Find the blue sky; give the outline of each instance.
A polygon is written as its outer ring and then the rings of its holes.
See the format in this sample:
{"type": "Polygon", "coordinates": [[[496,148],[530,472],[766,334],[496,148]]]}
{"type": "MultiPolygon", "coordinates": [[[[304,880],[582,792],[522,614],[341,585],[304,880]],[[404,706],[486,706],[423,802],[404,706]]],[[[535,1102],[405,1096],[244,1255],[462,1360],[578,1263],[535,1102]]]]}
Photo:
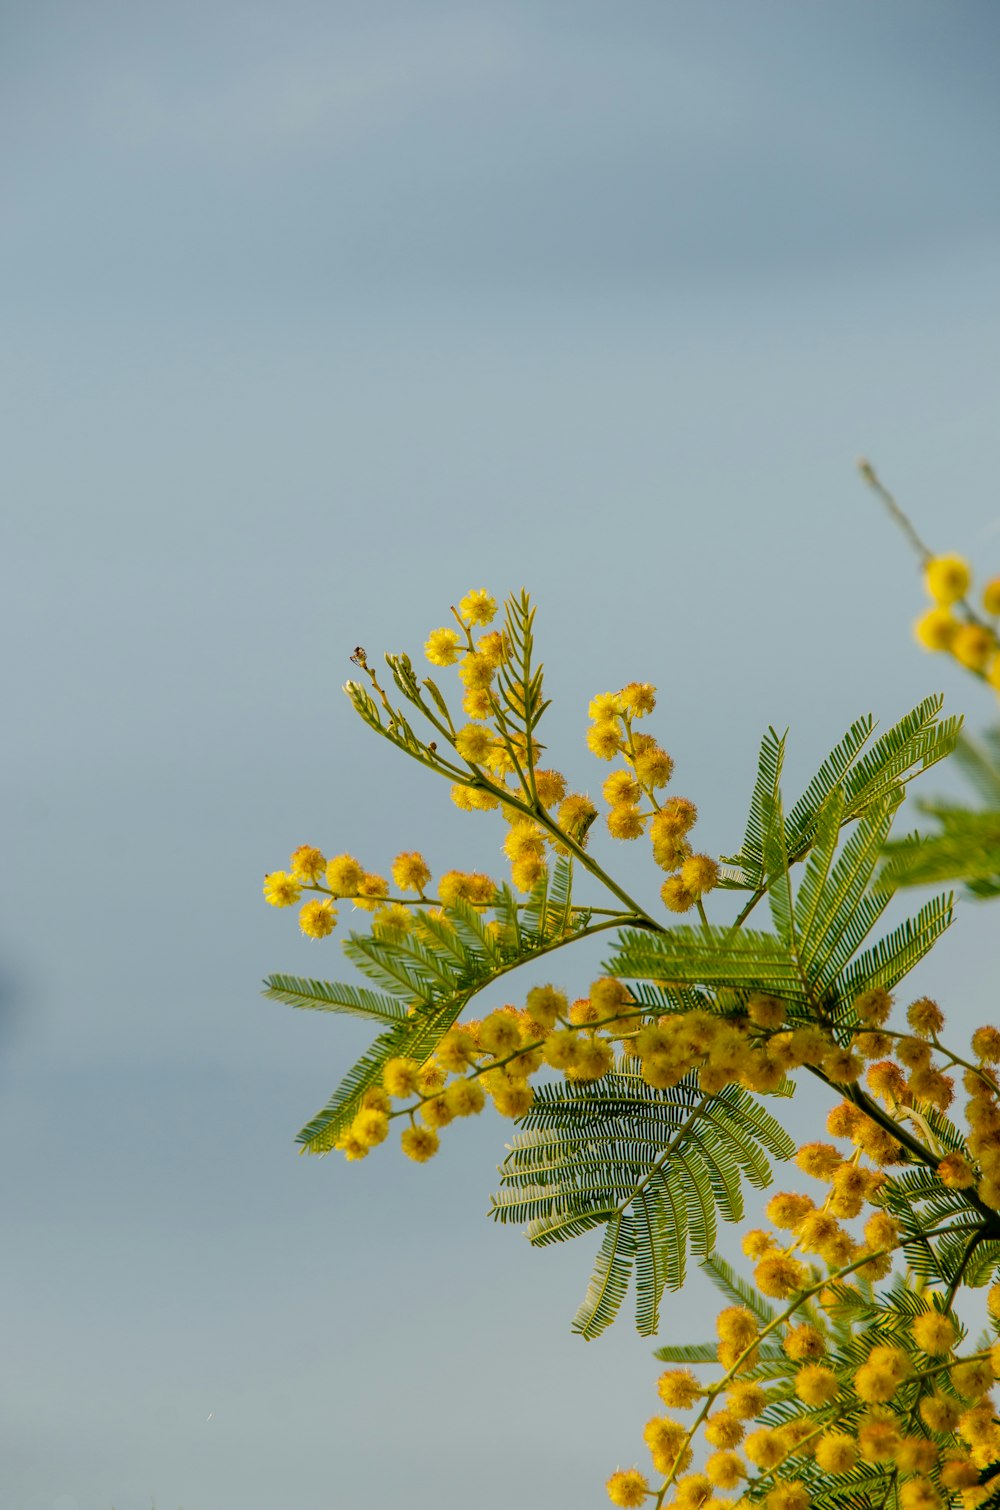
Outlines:
{"type": "MultiPolygon", "coordinates": [[[[936,688],[976,724],[993,713],[966,679],[918,654],[907,633],[921,600],[912,560],[853,473],[858,453],[871,454],[935,547],[962,550],[993,575],[1000,560],[995,444],[1000,330],[995,6],[907,3],[507,4],[38,4],[0,21],[0,128],[6,172],[3,218],[4,588],[8,657],[1,1043],[7,1329],[5,1510],[327,1510],[341,1506],[599,1506],[607,1472],[634,1459],[653,1402],[650,1348],[627,1329],[585,1347],[567,1329],[588,1274],[589,1244],[541,1254],[482,1219],[506,1131],[496,1120],[463,1129],[426,1170],[385,1151],[361,1168],[296,1158],[293,1137],[367,1039],[358,1025],[281,1009],[256,995],[265,972],[343,974],[335,943],[308,943],[260,898],[260,879],[304,839],[384,869],[399,848],[424,847],[435,867],[496,865],[498,835],[375,744],[340,695],[352,646],[414,650],[469,586],[533,590],[552,694],[550,746],[582,785],[603,775],[581,745],[588,696],[637,676],[661,686],[658,726],[713,850],[738,840],[760,733],[792,725],[794,783],[862,710],[888,720],[936,688]]],[[[920,981],[971,1026],[993,1011],[989,917],[966,908],[920,981]]],[[[713,1312],[701,1289],[667,1321],[671,1335],[697,1336],[713,1312]]],[[[637,886],[654,882],[631,853],[620,860],[637,886]]],[[[595,964],[565,962],[570,985],[595,964]]]]}

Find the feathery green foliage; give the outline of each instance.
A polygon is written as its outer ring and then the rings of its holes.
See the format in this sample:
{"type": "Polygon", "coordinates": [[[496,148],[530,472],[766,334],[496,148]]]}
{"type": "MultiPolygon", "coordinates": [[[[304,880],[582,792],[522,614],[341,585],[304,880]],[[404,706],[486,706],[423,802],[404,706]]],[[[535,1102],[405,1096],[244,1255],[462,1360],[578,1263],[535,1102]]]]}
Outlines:
{"type": "Polygon", "coordinates": [[[690,1075],[672,1090],[656,1091],[642,1079],[633,1060],[619,1059],[613,1072],[594,1084],[545,1085],[539,1091],[501,1168],[501,1191],[492,1200],[496,1220],[526,1224],[530,1242],[541,1247],[607,1224],[607,1230],[586,1297],[574,1318],[573,1329],[588,1338],[596,1336],[615,1319],[635,1270],[637,1329],[646,1336],[657,1331],[662,1294],[684,1284],[688,1249],[703,1258],[713,1251],[717,1236],[716,1217],[732,1222],[743,1218],[742,1180],[763,1189],[771,1179],[771,1158],[789,1158],[795,1146],[776,1120],[748,1093],[735,1085],[708,1097],[690,1075]]]}
{"type": "Polygon", "coordinates": [[[935,884],[945,880],[963,883],[969,896],[983,900],[1000,896],[1000,726],[987,731],[980,744],[963,735],[955,747],[955,761],[982,800],[979,807],[967,807],[954,802],[919,800],[916,808],[933,824],[929,832],[916,833],[886,844],[885,851],[886,862],[879,877],[879,885],[893,887],[935,884]]]}

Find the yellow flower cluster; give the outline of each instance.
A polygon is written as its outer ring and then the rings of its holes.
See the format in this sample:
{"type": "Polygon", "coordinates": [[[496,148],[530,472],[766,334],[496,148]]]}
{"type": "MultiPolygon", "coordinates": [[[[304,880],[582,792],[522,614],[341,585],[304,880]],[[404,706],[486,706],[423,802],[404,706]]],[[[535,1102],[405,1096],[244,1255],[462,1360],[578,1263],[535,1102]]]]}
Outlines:
{"type": "MultiPolygon", "coordinates": [[[[948,1107],[955,1090],[944,1068],[963,1067],[968,1153],[947,1153],[936,1168],[947,1189],[973,1187],[983,1204],[1000,1210],[1000,1091],[994,1066],[1000,1064],[1000,1029],[988,1025],[972,1033],[970,1060],[949,1053],[938,1039],[945,1021],[939,1005],[925,996],[909,1004],[905,1032],[891,1029],[893,1000],[877,987],[854,999],[851,1043],[840,1046],[818,1025],[788,1029],[785,1004],[773,996],[752,994],[727,1017],[695,1011],[641,1025],[624,1046],[641,1057],[643,1076],[669,1086],[699,1061],[702,1085],[713,1091],[734,1078],[754,1089],[773,1089],[784,1070],[805,1063],[852,1086],[865,1078],[873,1115],[845,1099],[826,1117],[829,1137],[854,1145],[847,1153],[834,1142],[805,1142],[794,1159],[800,1171],[826,1186],[822,1201],[796,1191],[779,1191],[766,1205],[769,1228],[750,1230],[742,1239],[758,1293],[784,1307],[766,1327],[747,1306],[727,1306],[717,1318],[719,1381],[704,1385],[690,1369],[670,1369],[657,1381],[660,1398],[669,1409],[699,1411],[690,1428],[670,1416],[654,1417],[643,1431],[655,1471],[665,1478],[657,1490],[638,1469],[618,1470],[606,1483],[612,1504],[638,1506],[647,1494],[661,1504],[672,1485],[670,1504],[729,1510],[734,1501],[723,1496],[746,1486],[740,1505],[763,1503],[767,1510],[808,1510],[812,1472],[796,1468],[811,1462],[835,1478],[867,1463],[892,1466],[902,1510],[944,1510],[956,1499],[968,1510],[999,1487],[1000,1425],[990,1393],[1000,1373],[1000,1341],[963,1359],[954,1356],[964,1333],[950,1310],[953,1297],[927,1289],[904,1331],[871,1340],[860,1364],[856,1345],[845,1345],[844,1324],[853,1324],[848,1299],[858,1278],[869,1284],[888,1276],[901,1243],[900,1224],[882,1205],[886,1166],[900,1162],[903,1148],[890,1130],[901,1111],[922,1127],[928,1113],[948,1107]],[[778,1344],[795,1368],[791,1384],[764,1389],[776,1376],[761,1348],[778,1344]],[[698,1431],[711,1450],[700,1472],[690,1473],[698,1431]],[[789,1416],[790,1399],[806,1409],[789,1416]],[[749,1434],[745,1422],[764,1418],[749,1434]],[[884,1126],[877,1100],[887,1106],[884,1126]]],[[[995,1326],[1000,1324],[1000,1284],[993,1285],[987,1304],[995,1326]]]]}
{"type": "MultiPolygon", "coordinates": [[[[411,908],[399,900],[390,900],[388,879],[366,869],[351,855],[344,853],[327,860],[319,849],[305,844],[292,853],[288,871],[271,872],[265,877],[264,896],[268,903],[281,908],[299,903],[303,890],[316,892],[323,896],[306,902],[299,911],[301,933],[316,940],[330,935],[337,923],[337,910],[333,900],[350,900],[356,908],[372,913],[372,931],[377,934],[407,932],[412,922],[411,908]]],[[[438,904],[449,906],[461,896],[477,907],[485,907],[496,894],[496,884],[486,875],[450,871],[440,876],[438,904]]],[[[420,852],[404,851],[397,856],[391,867],[392,879],[401,892],[415,892],[421,903],[430,901],[425,892],[431,881],[431,871],[420,852]]]]}
{"type": "Polygon", "coordinates": [[[719,881],[718,863],[705,854],[694,854],[688,837],[698,818],[695,805],[685,798],[660,799],[659,792],[669,784],[675,766],[671,757],[652,736],[634,730],[633,723],[655,709],[655,688],[647,683],[632,682],[617,693],[603,693],[591,700],[588,711],[592,721],[586,737],[589,749],[602,760],[622,759],[624,766],[611,772],[601,788],[609,809],[605,821],[611,837],[624,841],[637,839],[649,832],[655,863],[670,874],[661,889],[661,901],[673,913],[689,912],[719,881]]]}
{"type": "MultiPolygon", "coordinates": [[[[800,1193],[782,1192],[770,1199],[766,1213],[774,1229],[794,1236],[784,1248],[776,1232],[760,1228],[744,1235],[743,1251],[755,1264],[755,1283],[760,1294],[788,1303],[767,1326],[745,1305],[728,1305],[717,1317],[717,1359],[723,1373],[713,1384],[703,1384],[690,1369],[668,1369],[656,1383],[660,1399],[670,1410],[698,1410],[690,1427],[671,1416],[655,1416],[642,1433],[662,1485],[657,1491],[639,1469],[617,1470],[606,1483],[612,1505],[639,1506],[648,1495],[660,1505],[672,1485],[672,1504],[707,1510],[730,1510],[737,1501],[724,1497],[747,1486],[738,1505],[763,1503],[767,1510],[809,1510],[809,1462],[836,1479],[867,1463],[893,1466],[904,1510],[944,1510],[956,1493],[966,1510],[974,1510],[987,1491],[979,1478],[1000,1460],[1000,1428],[989,1393],[1000,1372],[1000,1343],[962,1360],[953,1355],[962,1333],[950,1314],[929,1295],[896,1341],[872,1343],[862,1364],[844,1338],[844,1297],[852,1292],[851,1275],[873,1280],[888,1274],[901,1238],[897,1222],[877,1208],[865,1220],[860,1242],[844,1225],[878,1199],[885,1175],[860,1163],[864,1137],[859,1108],[845,1102],[831,1114],[827,1125],[834,1136],[851,1137],[857,1151],[847,1156],[831,1143],[804,1143],[795,1159],[800,1169],[829,1186],[822,1206],[800,1193]],[[763,1387],[778,1376],[761,1356],[764,1345],[779,1346],[792,1366],[791,1386],[763,1387]],[[700,1472],[690,1473],[698,1431],[711,1450],[700,1472]],[[905,1412],[889,1409],[905,1386],[913,1398],[905,1412]],[[805,1259],[815,1253],[826,1266],[825,1276],[805,1259]],[[788,1415],[789,1401],[798,1401],[806,1411],[788,1415]]],[[[989,1311],[1000,1323],[1000,1286],[989,1291],[989,1311]]]]}
{"type": "Polygon", "coordinates": [[[523,1010],[508,1004],[482,1019],[460,1023],[447,1033],[432,1056],[423,1063],[402,1056],[387,1061],[380,1085],[365,1093],[359,1113],[334,1145],[352,1162],[362,1158],[385,1137],[388,1125],[372,1117],[373,1109],[384,1115],[409,1118],[400,1142],[404,1153],[416,1162],[425,1162],[439,1151],[439,1131],[457,1119],[481,1113],[488,1099],[500,1115],[515,1119],[525,1116],[535,1099],[531,1079],[544,1065],[576,1081],[599,1081],[613,1068],[614,1051],[601,1029],[623,1033],[642,1009],[634,1004],[625,986],[615,978],[603,977],[592,983],[589,996],[570,1003],[566,995],[550,984],[529,990],[523,1010]],[[408,1103],[390,1111],[391,1101],[408,1103]]]}
{"type": "Polygon", "coordinates": [[[981,603],[988,622],[981,621],[966,602],[972,583],[972,574],[968,563],[958,555],[931,557],[925,565],[924,583],[932,604],[914,624],[914,634],[919,644],[927,650],[948,652],[963,666],[984,679],[1000,693],[1000,639],[997,632],[997,618],[1000,614],[1000,577],[990,580],[983,589],[981,603]]]}

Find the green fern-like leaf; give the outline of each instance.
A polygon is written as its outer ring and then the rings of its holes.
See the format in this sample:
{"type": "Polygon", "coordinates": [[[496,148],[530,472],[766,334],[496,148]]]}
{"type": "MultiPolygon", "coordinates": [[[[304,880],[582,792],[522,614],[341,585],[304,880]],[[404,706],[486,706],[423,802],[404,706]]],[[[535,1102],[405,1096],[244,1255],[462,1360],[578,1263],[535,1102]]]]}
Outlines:
{"type": "Polygon", "coordinates": [[[941,803],[920,803],[920,808],[936,825],[937,831],[929,834],[913,834],[886,846],[886,862],[879,878],[881,886],[906,886],[932,884],[945,880],[963,881],[974,896],[987,897],[1000,893],[1000,808],[972,810],[941,803]]]}
{"type": "MultiPolygon", "coordinates": [[[[794,865],[813,848],[820,815],[832,795],[839,791],[843,799],[841,823],[852,822],[915,776],[949,754],[955,748],[961,728],[959,719],[938,720],[943,700],[939,696],[926,699],[864,751],[875,727],[870,715],[857,720],[828,755],[783,823],[783,844],[788,863],[794,865]]],[[[724,858],[723,886],[763,891],[777,872],[766,856],[776,852],[776,805],[787,738],[769,729],[762,742],[744,841],[739,855],[724,858]]]]}
{"type": "Polygon", "coordinates": [[[802,974],[787,944],[771,933],[745,929],[737,931],[721,927],[695,928],[683,924],[660,935],[625,929],[619,936],[619,950],[605,966],[609,973],[636,980],[665,980],[694,986],[731,987],[748,991],[768,991],[792,1002],[802,996],[802,974]]]}
{"type": "Polygon", "coordinates": [[[614,1320],[634,1272],[636,1283],[636,1325],[645,1336],[656,1331],[662,1294],[683,1284],[688,1250],[701,1259],[714,1251],[718,1218],[735,1222],[743,1216],[742,1180],[762,1186],[770,1179],[770,1157],[789,1158],[795,1147],[776,1121],[748,1093],[733,1085],[712,1098],[701,1094],[692,1076],[667,1093],[655,1090],[642,1079],[631,1060],[623,1059],[601,1082],[552,1084],[541,1087],[501,1169],[502,1189],[492,1202],[496,1220],[526,1224],[531,1242],[545,1246],[602,1225],[607,1228],[588,1292],[574,1320],[574,1329],[586,1337],[596,1336],[614,1320]]]}
{"type": "Polygon", "coordinates": [[[395,1024],[405,1017],[405,1009],[399,1002],[388,996],[340,983],[334,983],[279,974],[274,974],[265,978],[264,997],[300,1008],[350,1014],[385,1024],[395,1024]]]}
{"type": "Polygon", "coordinates": [[[775,817],[773,804],[780,787],[787,735],[779,735],[770,727],[762,740],[758,758],[758,764],[742,848],[736,856],[726,857],[725,863],[735,868],[729,885],[747,889],[757,889],[764,884],[766,876],[765,853],[771,841],[771,828],[775,817]]]}

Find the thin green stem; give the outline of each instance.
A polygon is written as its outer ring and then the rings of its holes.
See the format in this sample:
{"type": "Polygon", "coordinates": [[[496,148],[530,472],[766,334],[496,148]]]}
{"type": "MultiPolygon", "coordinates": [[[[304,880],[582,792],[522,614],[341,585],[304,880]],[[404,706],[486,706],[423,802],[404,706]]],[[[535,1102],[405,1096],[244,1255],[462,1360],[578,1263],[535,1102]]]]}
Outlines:
{"type": "Polygon", "coordinates": [[[858,462],[858,469],[862,478],[875,493],[883,504],[893,520],[904,534],[924,566],[932,559],[933,553],[919,535],[909,518],[880,479],[871,463],[864,459],[858,462]]]}

